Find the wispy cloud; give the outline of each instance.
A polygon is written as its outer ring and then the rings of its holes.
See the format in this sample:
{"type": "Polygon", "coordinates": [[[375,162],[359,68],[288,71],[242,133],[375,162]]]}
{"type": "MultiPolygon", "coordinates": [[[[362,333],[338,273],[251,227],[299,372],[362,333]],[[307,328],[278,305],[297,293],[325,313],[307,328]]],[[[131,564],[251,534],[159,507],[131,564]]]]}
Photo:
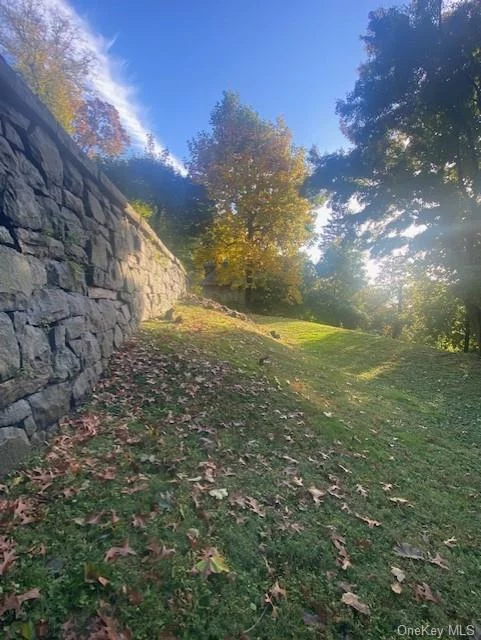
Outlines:
{"type": "MultiPolygon", "coordinates": [[[[146,118],[145,109],[137,99],[135,86],[125,79],[125,62],[112,55],[110,50],[116,39],[110,40],[95,32],[85,18],[80,16],[66,0],[46,0],[47,4],[51,6],[54,10],[67,15],[72,23],[76,25],[82,35],[84,41],[82,46],[92,53],[96,61],[93,68],[91,80],[92,86],[101,98],[114,105],[118,112],[122,123],[129,135],[134,146],[140,148],[145,148],[147,136],[151,131],[146,118]]],[[[174,156],[170,154],[169,159],[170,164],[181,173],[186,173],[185,168],[182,162],[174,156]]],[[[165,148],[160,140],[155,138],[155,145],[157,152],[161,153],[165,148]]]]}

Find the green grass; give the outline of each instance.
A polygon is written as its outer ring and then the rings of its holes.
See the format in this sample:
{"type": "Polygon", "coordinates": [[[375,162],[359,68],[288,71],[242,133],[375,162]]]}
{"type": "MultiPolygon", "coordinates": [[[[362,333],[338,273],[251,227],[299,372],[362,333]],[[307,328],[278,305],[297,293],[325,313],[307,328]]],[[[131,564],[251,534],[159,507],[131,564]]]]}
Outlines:
{"type": "Polygon", "coordinates": [[[112,361],[110,374],[103,380],[90,404],[64,424],[60,437],[43,456],[5,480],[0,502],[0,536],[15,543],[16,561],[1,576],[1,598],[39,588],[40,596],[2,614],[3,638],[224,639],[258,638],[395,639],[398,625],[444,627],[480,623],[481,584],[480,467],[481,415],[479,408],[481,365],[475,356],[458,355],[311,323],[258,316],[248,323],[194,306],[183,306],[183,323],[150,322],[112,361]],[[230,570],[204,577],[191,571],[206,551],[215,548],[230,570]],[[424,551],[426,561],[397,557],[393,547],[404,542],[424,551]],[[368,616],[341,601],[347,589],[371,609],[368,616]],[[126,542],[135,553],[106,562],[105,552],[126,542]],[[342,536],[351,565],[343,569],[332,537],[342,536]],[[34,521],[24,525],[13,513],[20,497],[34,521]],[[391,591],[393,565],[405,573],[401,594],[391,591]],[[435,603],[416,595],[417,584],[429,584],[435,603]],[[309,490],[312,486],[327,493],[316,504],[309,490]],[[228,496],[218,500],[208,491],[225,488],[228,496]],[[426,560],[440,554],[448,569],[426,560]],[[32,468],[51,471],[36,480],[32,468]],[[381,523],[372,528],[355,514],[381,523]],[[405,498],[410,504],[392,503],[391,497],[405,498]],[[273,328],[282,335],[279,341],[269,336],[273,328]],[[259,359],[267,355],[271,363],[260,367],[259,359]],[[91,515],[98,516],[91,525],[81,523],[91,515]],[[444,543],[454,537],[454,546],[444,543]]]}

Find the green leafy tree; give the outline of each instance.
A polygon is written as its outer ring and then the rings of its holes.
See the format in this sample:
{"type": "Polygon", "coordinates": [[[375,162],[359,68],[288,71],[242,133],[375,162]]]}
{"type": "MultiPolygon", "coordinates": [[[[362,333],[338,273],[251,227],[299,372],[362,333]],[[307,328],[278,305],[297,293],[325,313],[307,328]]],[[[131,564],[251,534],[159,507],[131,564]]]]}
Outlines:
{"type": "Polygon", "coordinates": [[[293,145],[291,133],[280,119],[275,124],[264,120],[249,107],[242,104],[236,94],[224,93],[223,99],[214,107],[210,122],[213,130],[198,135],[190,144],[191,157],[189,168],[192,179],[206,188],[209,197],[215,204],[215,218],[197,253],[198,263],[214,263],[217,283],[244,290],[246,307],[252,306],[254,290],[262,290],[271,280],[284,281],[286,296],[294,300],[298,299],[301,276],[299,251],[312,235],[313,216],[309,202],[298,193],[307,175],[304,152],[293,145]]]}
{"type": "Polygon", "coordinates": [[[379,254],[388,254],[395,248],[407,246],[413,254],[420,253],[431,266],[445,269],[450,283],[464,302],[481,335],[481,182],[480,165],[481,143],[481,3],[476,0],[459,3],[443,10],[441,1],[418,0],[409,6],[378,10],[370,14],[367,34],[364,38],[368,58],[360,67],[358,80],[353,90],[337,107],[343,131],[352,144],[351,150],[323,156],[312,154],[315,170],[308,186],[311,191],[327,190],[331,195],[331,205],[342,218],[346,227],[357,229],[366,246],[379,254]],[[406,233],[413,225],[421,232],[416,235],[406,233]]]}

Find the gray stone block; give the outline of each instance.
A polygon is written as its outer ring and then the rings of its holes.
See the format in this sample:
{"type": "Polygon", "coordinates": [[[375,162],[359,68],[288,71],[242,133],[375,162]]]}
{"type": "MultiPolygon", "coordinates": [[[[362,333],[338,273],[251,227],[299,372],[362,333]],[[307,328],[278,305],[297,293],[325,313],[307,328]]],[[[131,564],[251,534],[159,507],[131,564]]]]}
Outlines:
{"type": "Polygon", "coordinates": [[[64,346],[56,350],[54,354],[53,377],[55,381],[63,381],[72,378],[80,371],[81,367],[79,358],[66,346],[64,346]]]}
{"type": "Polygon", "coordinates": [[[48,134],[37,125],[29,135],[29,145],[34,161],[41,169],[49,182],[59,186],[63,185],[63,164],[59,150],[48,134]]]}
{"type": "Polygon", "coordinates": [[[24,400],[19,400],[11,405],[6,409],[0,412],[0,427],[14,426],[22,422],[26,418],[31,415],[31,410],[29,404],[24,400]]]}
{"type": "Polygon", "coordinates": [[[0,382],[7,380],[16,374],[20,368],[20,351],[13,325],[9,317],[6,313],[0,313],[0,382]]]}
{"type": "Polygon", "coordinates": [[[58,289],[48,288],[44,288],[32,297],[27,311],[31,325],[41,325],[50,324],[66,318],[70,315],[70,309],[69,307],[70,299],[68,294],[58,289]]]}
{"type": "Polygon", "coordinates": [[[25,180],[19,177],[9,177],[3,198],[3,214],[11,221],[13,225],[33,230],[40,230],[43,225],[43,221],[41,211],[32,188],[26,184],[25,180]]]}
{"type": "Polygon", "coordinates": [[[20,428],[10,427],[4,427],[0,429],[0,474],[4,474],[8,473],[17,467],[28,455],[31,450],[31,445],[24,430],[20,428]]]}
{"type": "Polygon", "coordinates": [[[11,234],[7,228],[3,226],[0,226],[0,244],[14,245],[14,240],[11,234]]]}
{"type": "Polygon", "coordinates": [[[106,220],[102,207],[98,199],[89,190],[87,193],[86,204],[86,208],[85,208],[87,215],[93,217],[96,221],[102,225],[104,225],[106,220]]]}
{"type": "Polygon", "coordinates": [[[70,401],[72,392],[70,383],[67,382],[49,386],[28,398],[32,411],[33,418],[38,428],[42,429],[53,424],[59,419],[67,414],[70,409],[70,401]]]}

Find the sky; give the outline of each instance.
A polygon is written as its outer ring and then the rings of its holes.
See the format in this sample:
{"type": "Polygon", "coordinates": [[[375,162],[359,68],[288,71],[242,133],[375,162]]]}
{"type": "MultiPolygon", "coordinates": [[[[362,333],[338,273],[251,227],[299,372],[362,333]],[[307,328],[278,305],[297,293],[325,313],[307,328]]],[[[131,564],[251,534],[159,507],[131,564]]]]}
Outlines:
{"type": "MultiPolygon", "coordinates": [[[[321,152],[333,151],[349,144],[340,131],[335,109],[337,99],[342,99],[355,83],[358,67],[364,57],[363,45],[360,37],[366,30],[369,12],[379,7],[402,4],[396,0],[135,0],[45,0],[57,9],[67,12],[83,34],[85,44],[96,56],[98,62],[92,84],[103,98],[115,105],[135,147],[144,148],[148,132],[154,133],[158,151],[168,148],[173,166],[185,173],[184,163],[188,157],[188,141],[202,130],[208,129],[210,113],[225,89],[239,92],[242,101],[255,109],[264,118],[271,120],[282,114],[293,135],[295,143],[308,149],[316,145],[321,152]]],[[[318,231],[326,223],[329,213],[328,207],[318,210],[318,231]]],[[[307,251],[314,261],[319,257],[318,248],[307,251]]],[[[368,267],[373,274],[376,267],[371,263],[368,267]]]]}
{"type": "MultiPolygon", "coordinates": [[[[82,20],[82,25],[101,58],[101,67],[108,68],[108,82],[103,82],[103,90],[114,104],[117,96],[136,116],[130,123],[135,129],[134,141],[146,131],[152,130],[161,145],[167,147],[176,159],[182,162],[188,157],[187,141],[207,127],[211,110],[226,88],[239,92],[242,100],[268,119],[283,115],[294,136],[295,143],[309,148],[315,143],[321,151],[333,150],[347,144],[339,130],[335,109],[336,101],[352,88],[363,52],[360,36],[365,30],[369,11],[385,4],[379,0],[135,0],[49,0],[53,3],[70,6],[82,20]]],[[[396,4],[396,0],[387,0],[388,5],[396,4]]]]}

